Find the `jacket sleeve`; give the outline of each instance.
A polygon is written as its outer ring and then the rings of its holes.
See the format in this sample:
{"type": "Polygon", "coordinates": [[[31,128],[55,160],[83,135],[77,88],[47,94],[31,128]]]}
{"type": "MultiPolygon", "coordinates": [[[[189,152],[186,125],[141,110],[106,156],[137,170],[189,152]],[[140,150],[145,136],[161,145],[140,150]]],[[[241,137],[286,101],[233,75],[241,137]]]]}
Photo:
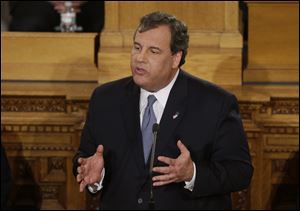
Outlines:
{"type": "Polygon", "coordinates": [[[93,116],[95,116],[95,100],[96,102],[95,95],[95,90],[91,97],[88,110],[87,115],[81,136],[80,145],[78,150],[73,158],[73,173],[76,178],[77,174],[78,160],[81,157],[88,157],[93,155],[96,151],[97,147],[95,141],[96,140],[94,136],[95,136],[94,127],[93,120],[94,122],[93,116]]]}
{"type": "Polygon", "coordinates": [[[224,194],[245,189],[249,186],[253,172],[253,168],[251,164],[251,159],[247,142],[242,123],[236,98],[232,95],[228,95],[224,97],[223,105],[220,110],[217,124],[214,135],[210,159],[196,163],[196,171],[197,171],[194,189],[192,195],[195,197],[199,197],[224,194]]]}

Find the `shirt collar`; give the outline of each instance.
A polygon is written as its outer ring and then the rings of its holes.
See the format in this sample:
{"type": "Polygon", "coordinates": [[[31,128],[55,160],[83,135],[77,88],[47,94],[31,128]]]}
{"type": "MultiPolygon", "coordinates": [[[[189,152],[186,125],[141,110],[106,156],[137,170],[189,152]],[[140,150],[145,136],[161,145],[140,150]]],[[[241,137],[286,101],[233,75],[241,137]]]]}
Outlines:
{"type": "MultiPolygon", "coordinates": [[[[154,95],[159,103],[164,107],[165,107],[171,90],[177,78],[179,73],[179,69],[178,69],[175,75],[169,84],[165,87],[156,92],[150,92],[142,88],[141,89],[140,98],[140,102],[143,104],[147,104],[147,99],[149,95],[154,95]]],[[[141,107],[143,107],[142,105],[141,107]]]]}

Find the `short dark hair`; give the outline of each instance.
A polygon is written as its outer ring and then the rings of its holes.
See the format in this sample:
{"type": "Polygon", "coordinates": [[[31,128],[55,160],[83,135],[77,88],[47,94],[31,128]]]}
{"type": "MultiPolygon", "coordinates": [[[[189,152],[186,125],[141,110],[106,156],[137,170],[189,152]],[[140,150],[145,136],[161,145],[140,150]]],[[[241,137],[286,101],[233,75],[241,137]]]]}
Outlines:
{"type": "Polygon", "coordinates": [[[186,24],[179,20],[174,16],[166,13],[160,12],[154,12],[144,16],[140,19],[140,23],[137,29],[134,34],[134,39],[138,30],[139,34],[140,33],[144,32],[162,25],[166,25],[170,27],[171,33],[171,39],[170,48],[173,55],[178,52],[182,51],[182,56],[181,60],[179,64],[179,67],[183,65],[185,62],[185,58],[187,54],[188,45],[189,39],[188,30],[186,24]]]}

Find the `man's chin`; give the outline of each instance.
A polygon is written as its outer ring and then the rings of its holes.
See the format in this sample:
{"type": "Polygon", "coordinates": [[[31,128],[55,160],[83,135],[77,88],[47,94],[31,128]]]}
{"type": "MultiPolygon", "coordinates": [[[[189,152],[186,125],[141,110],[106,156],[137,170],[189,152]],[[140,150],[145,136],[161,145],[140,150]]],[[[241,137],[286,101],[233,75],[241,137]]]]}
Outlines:
{"type": "Polygon", "coordinates": [[[137,85],[141,88],[146,89],[144,90],[148,90],[147,83],[147,82],[144,77],[142,77],[138,75],[133,75],[133,79],[136,85],[137,85]]]}
{"type": "Polygon", "coordinates": [[[138,75],[133,75],[133,79],[136,84],[141,87],[142,85],[143,87],[144,81],[143,77],[142,77],[138,75]]]}

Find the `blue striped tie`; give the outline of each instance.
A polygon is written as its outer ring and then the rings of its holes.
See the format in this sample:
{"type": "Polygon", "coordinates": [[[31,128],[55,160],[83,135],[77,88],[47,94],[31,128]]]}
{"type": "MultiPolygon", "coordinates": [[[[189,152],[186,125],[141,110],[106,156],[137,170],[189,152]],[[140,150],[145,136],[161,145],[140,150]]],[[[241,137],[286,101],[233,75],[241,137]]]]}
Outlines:
{"type": "Polygon", "coordinates": [[[148,103],[146,108],[145,109],[142,124],[142,128],[143,144],[144,156],[145,162],[146,164],[151,150],[153,139],[153,134],[152,130],[153,124],[155,124],[157,121],[153,109],[153,105],[157,99],[156,99],[154,95],[149,95],[148,98],[148,103]]]}

